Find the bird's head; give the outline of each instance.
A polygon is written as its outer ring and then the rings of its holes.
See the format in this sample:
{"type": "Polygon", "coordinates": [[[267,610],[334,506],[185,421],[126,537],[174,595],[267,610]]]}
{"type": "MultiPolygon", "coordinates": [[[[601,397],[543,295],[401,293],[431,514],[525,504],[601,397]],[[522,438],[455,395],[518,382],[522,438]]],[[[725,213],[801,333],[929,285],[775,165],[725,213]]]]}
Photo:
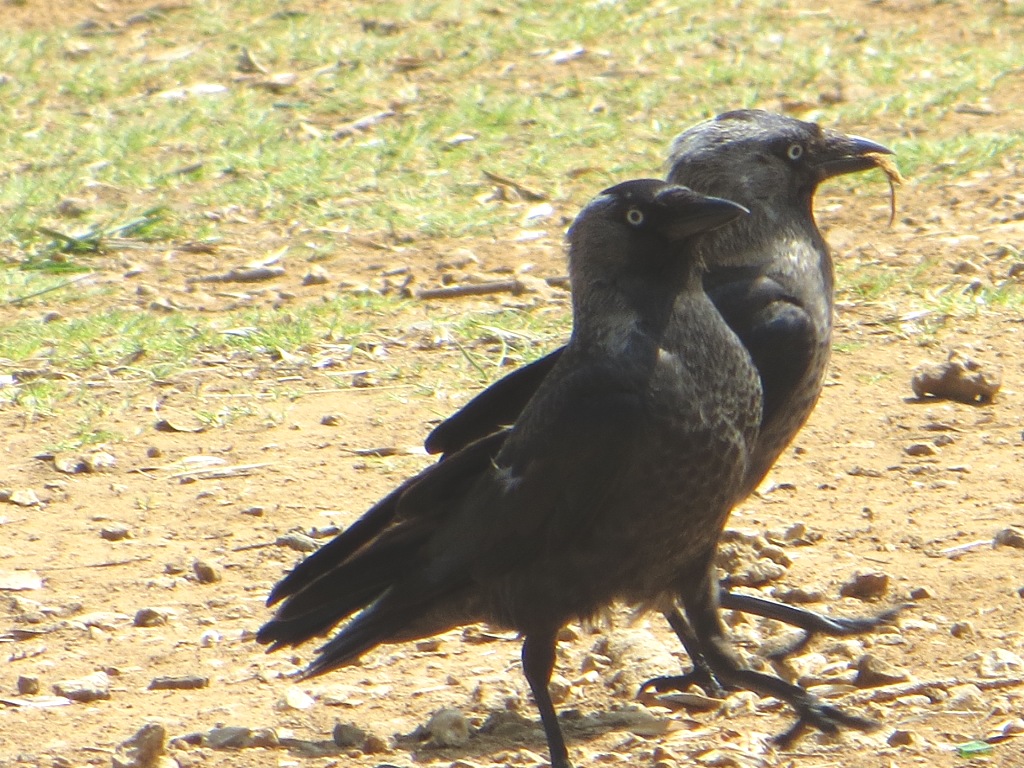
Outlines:
{"type": "Polygon", "coordinates": [[[569,269],[574,311],[574,336],[603,340],[598,343],[618,347],[638,323],[662,327],[677,297],[686,288],[700,289],[702,268],[693,246],[696,236],[727,223],[747,212],[742,206],[727,200],[701,195],[689,189],[660,180],[648,179],[623,182],[602,192],[581,211],[569,231],[569,269]]]}
{"type": "Polygon", "coordinates": [[[867,139],[822,128],[817,124],[758,110],[739,110],[725,113],[688,129],[674,140],[670,154],[668,180],[678,184],[684,184],[706,194],[722,196],[747,206],[754,212],[783,211],[786,205],[797,206],[801,214],[806,210],[818,185],[826,179],[884,166],[879,156],[891,155],[893,150],[867,139]]]}
{"type": "Polygon", "coordinates": [[[687,260],[692,261],[692,250],[685,247],[688,240],[701,233],[721,226],[748,212],[744,207],[728,200],[699,194],[686,187],[655,179],[641,179],[624,182],[604,190],[581,211],[568,232],[570,275],[574,284],[581,279],[612,281],[623,275],[634,274],[648,279],[663,273],[675,272],[689,268],[687,260]]]}

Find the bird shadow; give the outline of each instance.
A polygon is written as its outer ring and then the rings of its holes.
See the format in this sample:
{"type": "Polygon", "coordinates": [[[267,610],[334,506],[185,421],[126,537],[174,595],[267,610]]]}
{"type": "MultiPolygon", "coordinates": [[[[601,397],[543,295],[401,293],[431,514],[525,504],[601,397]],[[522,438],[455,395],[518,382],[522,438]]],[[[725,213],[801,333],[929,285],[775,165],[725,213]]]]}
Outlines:
{"type": "MultiPolygon", "coordinates": [[[[492,711],[479,727],[471,730],[467,739],[458,745],[442,746],[421,727],[409,734],[395,736],[396,746],[410,751],[413,761],[444,759],[479,759],[488,757],[501,750],[524,748],[546,756],[547,744],[540,720],[528,718],[513,710],[492,711]]],[[[570,746],[593,741],[611,732],[619,731],[641,737],[653,737],[666,734],[679,720],[660,717],[637,705],[625,705],[621,709],[605,710],[584,713],[577,709],[565,709],[559,715],[559,722],[570,746]]]]}

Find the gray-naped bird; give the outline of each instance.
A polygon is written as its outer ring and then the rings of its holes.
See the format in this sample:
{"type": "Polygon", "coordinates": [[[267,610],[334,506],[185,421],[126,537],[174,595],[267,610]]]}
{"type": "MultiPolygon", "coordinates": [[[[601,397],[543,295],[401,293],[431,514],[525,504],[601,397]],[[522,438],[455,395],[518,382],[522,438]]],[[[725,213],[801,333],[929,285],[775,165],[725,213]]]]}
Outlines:
{"type": "MultiPolygon", "coordinates": [[[[820,183],[834,176],[866,170],[877,165],[876,155],[892,154],[885,146],[783,116],[748,109],[724,114],[686,130],[673,144],[670,179],[744,204],[752,214],[702,236],[695,246],[706,268],[703,280],[706,292],[751,355],[761,379],[764,403],[759,437],[747,471],[737,490],[738,499],[754,488],[809,415],[819,392],[830,345],[833,280],[832,261],[812,215],[813,194],[820,183]]],[[[274,590],[273,601],[295,594],[352,555],[392,523],[399,503],[411,485],[430,486],[437,497],[457,498],[476,473],[486,471],[516,419],[560,357],[561,348],[492,384],[431,433],[425,446],[444,458],[390,493],[341,534],[295,568],[274,590]]],[[[800,720],[781,740],[793,739],[808,723],[831,733],[840,725],[868,728],[870,722],[826,708],[801,689],[765,675],[736,673],[736,664],[711,651],[720,670],[713,671],[697,633],[704,632],[721,646],[720,627],[706,621],[694,628],[676,608],[665,607],[665,615],[695,664],[692,673],[672,678],[658,678],[647,683],[663,691],[695,683],[714,693],[724,685],[745,687],[779,697],[796,708],[800,720]]],[[[791,623],[813,633],[847,635],[869,630],[891,617],[892,611],[869,618],[836,618],[723,589],[720,595],[721,607],[750,612],[791,623]]],[[[680,457],[664,456],[665,464],[686,472],[680,457]]]]}
{"type": "Polygon", "coordinates": [[[570,768],[568,753],[548,690],[558,630],[571,620],[591,618],[617,601],[645,607],[665,607],[675,600],[683,573],[707,581],[719,535],[746,477],[762,414],[761,383],[749,355],[705,294],[696,244],[706,233],[747,213],[742,206],[660,180],[636,180],[607,189],[584,208],[568,233],[574,324],[569,341],[496,450],[485,435],[431,471],[403,485],[388,523],[342,557],[326,557],[330,544],[310,557],[320,560],[318,579],[282,580],[268,602],[285,599],[257,637],[274,648],[302,643],[358,612],[321,649],[304,674],[317,675],[354,660],[377,645],[433,635],[459,625],[481,621],[521,632],[523,669],[538,705],[554,768],[570,768]]]}

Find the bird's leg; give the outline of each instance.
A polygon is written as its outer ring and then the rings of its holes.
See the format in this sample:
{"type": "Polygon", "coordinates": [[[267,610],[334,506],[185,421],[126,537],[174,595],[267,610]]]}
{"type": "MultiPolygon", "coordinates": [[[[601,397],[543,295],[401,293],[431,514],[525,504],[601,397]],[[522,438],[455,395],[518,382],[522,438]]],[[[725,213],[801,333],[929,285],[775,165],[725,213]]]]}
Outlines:
{"type": "Polygon", "coordinates": [[[818,634],[833,636],[849,636],[868,632],[892,621],[906,606],[897,606],[870,617],[833,617],[758,597],[730,592],[722,585],[719,596],[720,607],[757,615],[789,624],[803,630],[807,633],[804,637],[770,654],[768,659],[780,659],[800,651],[818,634]]]}
{"type": "MultiPolygon", "coordinates": [[[[868,632],[892,621],[906,606],[896,606],[871,617],[833,617],[759,597],[731,592],[722,584],[719,593],[719,607],[765,617],[789,624],[805,631],[803,637],[766,655],[768,660],[779,660],[803,650],[816,635],[847,636],[868,632]]],[[[655,677],[645,682],[640,689],[640,693],[652,688],[659,692],[684,690],[694,684],[712,696],[722,696],[725,692],[720,681],[716,679],[700,648],[700,642],[689,623],[678,609],[662,611],[664,616],[684,647],[693,664],[693,669],[681,675],[655,677]]]]}
{"type": "Polygon", "coordinates": [[[670,690],[682,691],[694,684],[710,696],[723,697],[725,692],[719,681],[715,678],[700,649],[698,639],[689,623],[680,611],[674,608],[663,611],[663,615],[679,639],[691,660],[693,667],[689,672],[681,675],[655,677],[643,683],[640,689],[640,693],[652,688],[658,692],[670,690]]]}
{"type": "Polygon", "coordinates": [[[849,714],[823,702],[800,686],[789,683],[778,677],[744,668],[731,647],[718,613],[718,585],[712,583],[708,573],[697,588],[682,590],[684,606],[704,658],[716,678],[727,686],[754,691],[761,695],[772,696],[786,702],[796,710],[798,719],[792,728],[775,738],[781,746],[788,746],[811,726],[829,734],[835,734],[843,726],[869,731],[879,725],[876,721],[849,714]]]}
{"type": "Polygon", "coordinates": [[[522,659],[524,674],[531,688],[542,722],[549,750],[552,768],[572,768],[564,739],[550,695],[548,687],[555,661],[555,646],[557,631],[551,630],[540,635],[527,633],[522,648],[522,659]]]}

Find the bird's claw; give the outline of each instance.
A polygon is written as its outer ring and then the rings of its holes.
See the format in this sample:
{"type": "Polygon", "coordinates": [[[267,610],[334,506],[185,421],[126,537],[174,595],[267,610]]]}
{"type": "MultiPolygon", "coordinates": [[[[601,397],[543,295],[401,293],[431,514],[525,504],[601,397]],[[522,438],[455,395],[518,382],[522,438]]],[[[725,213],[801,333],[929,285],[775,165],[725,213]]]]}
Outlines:
{"type": "Polygon", "coordinates": [[[881,726],[880,722],[871,719],[849,714],[836,707],[813,700],[801,703],[788,702],[797,710],[798,719],[789,729],[773,738],[775,744],[784,749],[789,747],[809,729],[813,727],[829,735],[836,735],[842,726],[864,731],[871,731],[881,726]]]}
{"type": "Polygon", "coordinates": [[[770,661],[780,661],[790,656],[802,652],[820,633],[832,637],[848,637],[866,633],[893,622],[907,606],[900,605],[869,617],[828,617],[817,614],[818,625],[804,627],[805,633],[795,640],[764,654],[764,658],[770,661]]]}
{"type": "Polygon", "coordinates": [[[700,688],[706,695],[716,698],[721,698],[725,696],[726,690],[709,672],[695,668],[686,674],[671,676],[661,676],[649,679],[642,684],[638,693],[642,694],[651,689],[659,693],[663,693],[671,691],[682,692],[693,686],[700,688]]]}

